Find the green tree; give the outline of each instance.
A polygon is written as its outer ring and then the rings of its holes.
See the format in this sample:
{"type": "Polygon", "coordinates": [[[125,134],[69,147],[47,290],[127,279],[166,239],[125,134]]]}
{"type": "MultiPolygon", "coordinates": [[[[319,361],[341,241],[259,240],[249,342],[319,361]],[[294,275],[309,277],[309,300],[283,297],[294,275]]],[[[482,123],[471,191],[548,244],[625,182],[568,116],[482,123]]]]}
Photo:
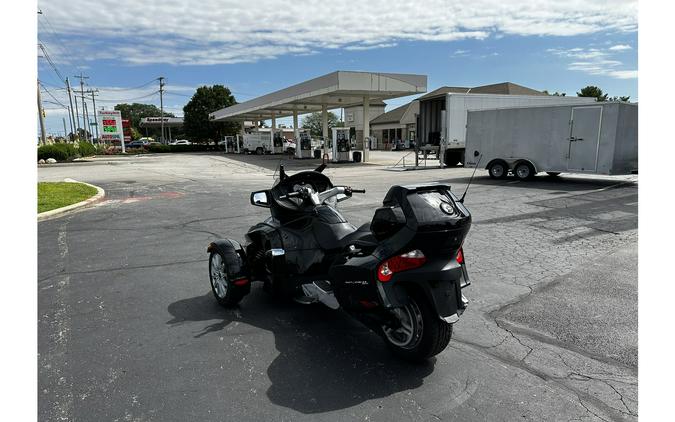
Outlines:
{"type": "Polygon", "coordinates": [[[607,99],[609,100],[607,101],[616,101],[625,102],[629,102],[630,96],[615,96],[607,99]]]}
{"type": "MultiPolygon", "coordinates": [[[[318,112],[314,112],[306,116],[302,120],[302,128],[309,129],[312,136],[323,136],[323,124],[322,113],[318,112]]],[[[328,125],[329,131],[333,127],[338,127],[339,117],[334,113],[329,111],[327,114],[328,120],[328,125]]]]}
{"type": "Polygon", "coordinates": [[[580,92],[577,92],[577,96],[582,97],[593,97],[597,99],[597,101],[606,101],[608,96],[608,95],[603,93],[602,89],[596,86],[587,86],[582,88],[580,92]]]}
{"type": "Polygon", "coordinates": [[[183,107],[184,115],[184,131],[188,138],[195,142],[201,142],[214,141],[218,143],[224,135],[235,135],[241,127],[237,122],[213,122],[209,120],[209,114],[220,109],[231,106],[236,104],[236,101],[230,90],[222,85],[200,86],[188,103],[183,107]]]}

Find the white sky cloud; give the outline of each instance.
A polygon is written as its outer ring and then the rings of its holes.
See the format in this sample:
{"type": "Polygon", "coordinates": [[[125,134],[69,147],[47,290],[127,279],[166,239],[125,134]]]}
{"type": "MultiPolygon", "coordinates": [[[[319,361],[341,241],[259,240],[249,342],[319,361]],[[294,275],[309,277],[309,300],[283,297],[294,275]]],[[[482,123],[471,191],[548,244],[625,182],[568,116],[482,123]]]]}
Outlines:
{"type": "Polygon", "coordinates": [[[403,41],[449,41],[467,39],[499,38],[504,35],[569,36],[605,31],[635,31],[637,27],[637,0],[568,1],[536,0],[514,2],[501,0],[477,0],[470,2],[430,0],[419,6],[407,1],[375,0],[348,3],[314,0],[287,2],[260,0],[253,5],[235,0],[204,0],[197,2],[178,0],[165,0],[161,2],[141,2],[134,0],[101,0],[94,4],[86,0],[51,0],[38,3],[60,37],[67,37],[82,58],[95,59],[118,57],[130,64],[166,63],[179,65],[251,62],[283,55],[298,55],[311,54],[317,50],[342,48],[356,50],[391,47],[403,41]]]}
{"type": "Polygon", "coordinates": [[[600,75],[607,76],[618,79],[633,79],[638,77],[638,70],[630,69],[621,69],[624,63],[614,57],[619,51],[626,49],[618,49],[611,47],[606,49],[596,48],[583,48],[577,47],[569,49],[547,49],[549,53],[572,60],[568,65],[568,70],[581,71],[593,75],[600,75]]]}
{"type": "Polygon", "coordinates": [[[620,45],[615,45],[609,48],[609,50],[614,51],[621,51],[626,50],[630,50],[633,48],[629,45],[623,44],[618,44],[620,45]]]}

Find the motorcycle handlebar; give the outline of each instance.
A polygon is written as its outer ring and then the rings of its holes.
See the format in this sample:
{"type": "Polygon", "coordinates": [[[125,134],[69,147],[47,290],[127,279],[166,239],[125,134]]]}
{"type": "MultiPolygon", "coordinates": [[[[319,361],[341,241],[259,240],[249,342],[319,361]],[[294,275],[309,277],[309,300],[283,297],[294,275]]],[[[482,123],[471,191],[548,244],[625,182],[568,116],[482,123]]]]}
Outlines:
{"type": "Polygon", "coordinates": [[[351,189],[351,192],[354,193],[366,193],[366,190],[364,189],[351,189]]]}
{"type": "Polygon", "coordinates": [[[302,194],[303,193],[298,191],[296,192],[291,192],[285,195],[280,196],[279,198],[283,200],[284,199],[301,196],[302,194]]]}

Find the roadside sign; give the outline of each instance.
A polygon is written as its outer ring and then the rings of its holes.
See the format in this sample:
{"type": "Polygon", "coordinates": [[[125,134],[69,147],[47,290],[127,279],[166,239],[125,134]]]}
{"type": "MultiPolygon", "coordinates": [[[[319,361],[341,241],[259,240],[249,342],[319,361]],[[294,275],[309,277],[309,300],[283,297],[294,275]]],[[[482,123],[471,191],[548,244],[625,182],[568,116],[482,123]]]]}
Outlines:
{"type": "Polygon", "coordinates": [[[124,138],[122,121],[121,112],[116,110],[103,110],[98,112],[98,119],[97,126],[101,126],[102,130],[100,134],[100,140],[107,142],[119,141],[124,154],[125,151],[124,138]]]}

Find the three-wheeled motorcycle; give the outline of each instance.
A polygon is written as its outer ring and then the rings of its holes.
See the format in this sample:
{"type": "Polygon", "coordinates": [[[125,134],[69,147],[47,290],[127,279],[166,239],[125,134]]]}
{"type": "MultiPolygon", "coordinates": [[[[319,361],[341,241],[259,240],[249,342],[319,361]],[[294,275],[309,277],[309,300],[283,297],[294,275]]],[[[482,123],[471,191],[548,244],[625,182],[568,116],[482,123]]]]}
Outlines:
{"type": "Polygon", "coordinates": [[[338,203],[364,191],[345,186],[335,186],[323,172],[323,165],[313,171],[303,171],[288,176],[281,167],[277,184],[273,188],[250,193],[251,205],[269,208],[272,216],[250,228],[243,245],[232,239],[216,240],[208,245],[210,282],[215,299],[223,306],[234,306],[249,292],[253,281],[262,281],[266,290],[278,297],[292,299],[302,304],[321,303],[333,309],[341,308],[380,335],[395,354],[411,360],[422,360],[440,353],[449,343],[453,327],[468,304],[462,292],[469,284],[462,246],[471,224],[471,214],[446,184],[426,184],[391,187],[370,222],[357,228],[346,220],[337,209],[338,203]]]}

